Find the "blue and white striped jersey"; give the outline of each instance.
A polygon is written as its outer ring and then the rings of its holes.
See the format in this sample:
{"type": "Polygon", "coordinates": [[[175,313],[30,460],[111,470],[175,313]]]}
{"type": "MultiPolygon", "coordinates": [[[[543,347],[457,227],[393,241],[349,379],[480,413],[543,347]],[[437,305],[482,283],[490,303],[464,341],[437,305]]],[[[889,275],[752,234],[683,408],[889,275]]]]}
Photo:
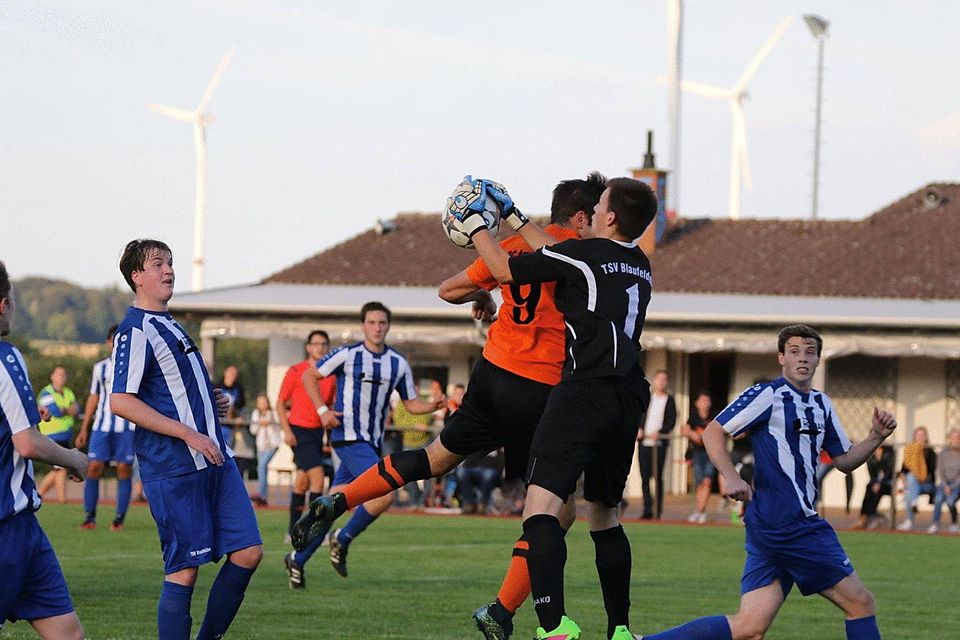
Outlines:
{"type": "Polygon", "coordinates": [[[34,427],[41,421],[25,364],[19,351],[9,343],[0,342],[0,415],[0,523],[27,509],[38,510],[41,502],[34,483],[32,462],[23,458],[14,447],[12,439],[14,434],[34,427]]]}
{"type": "Polygon", "coordinates": [[[95,431],[120,433],[133,430],[133,425],[126,419],[113,415],[110,409],[109,396],[112,388],[113,370],[113,358],[105,358],[95,364],[92,372],[90,394],[98,396],[96,410],[91,429],[95,431]]]}
{"type": "Polygon", "coordinates": [[[804,394],[782,377],[772,382],[755,385],[744,392],[715,418],[731,437],[748,431],[755,459],[754,496],[748,508],[747,523],[751,512],[761,526],[770,528],[783,526],[807,517],[816,516],[817,489],[815,476],[821,450],[825,450],[833,457],[844,453],[852,446],[827,395],[816,389],[804,394]]]}
{"type": "MultiPolygon", "coordinates": [[[[112,392],[133,394],[158,412],[215,440],[226,457],[232,457],[233,453],[225,442],[216,411],[213,388],[203,359],[197,346],[170,314],[131,307],[117,330],[113,350],[114,372],[112,392]]],[[[201,453],[187,446],[184,441],[154,432],[144,427],[135,430],[135,449],[142,479],[147,481],[180,475],[206,468],[207,462],[201,453]]]]}
{"type": "Polygon", "coordinates": [[[382,354],[373,353],[362,343],[340,347],[317,362],[316,366],[322,376],[335,375],[337,380],[337,391],[334,409],[343,412],[340,426],[332,430],[331,443],[361,441],[370,442],[378,451],[382,444],[384,424],[389,406],[390,394],[395,388],[403,400],[417,398],[411,369],[406,358],[388,346],[382,354]]]}

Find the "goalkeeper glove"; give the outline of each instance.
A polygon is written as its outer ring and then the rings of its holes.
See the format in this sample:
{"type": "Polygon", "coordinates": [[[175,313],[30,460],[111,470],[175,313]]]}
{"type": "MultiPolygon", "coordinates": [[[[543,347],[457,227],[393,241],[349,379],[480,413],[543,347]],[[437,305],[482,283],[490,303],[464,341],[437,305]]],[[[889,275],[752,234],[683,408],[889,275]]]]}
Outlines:
{"type": "Polygon", "coordinates": [[[486,194],[493,198],[498,204],[501,210],[501,219],[507,223],[514,231],[518,231],[529,221],[516,206],[506,189],[503,185],[491,180],[483,180],[484,187],[486,194]]]}

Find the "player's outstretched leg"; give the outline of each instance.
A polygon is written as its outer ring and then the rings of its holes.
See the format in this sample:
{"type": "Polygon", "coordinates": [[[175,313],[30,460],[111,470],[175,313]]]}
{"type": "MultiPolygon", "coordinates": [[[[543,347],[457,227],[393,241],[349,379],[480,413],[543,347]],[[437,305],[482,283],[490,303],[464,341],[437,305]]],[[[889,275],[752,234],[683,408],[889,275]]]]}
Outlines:
{"type": "Polygon", "coordinates": [[[302,552],[310,546],[312,542],[323,536],[329,529],[331,524],[343,513],[347,510],[345,496],[340,492],[330,495],[321,495],[311,500],[309,508],[291,528],[291,544],[298,552],[302,552]]]}

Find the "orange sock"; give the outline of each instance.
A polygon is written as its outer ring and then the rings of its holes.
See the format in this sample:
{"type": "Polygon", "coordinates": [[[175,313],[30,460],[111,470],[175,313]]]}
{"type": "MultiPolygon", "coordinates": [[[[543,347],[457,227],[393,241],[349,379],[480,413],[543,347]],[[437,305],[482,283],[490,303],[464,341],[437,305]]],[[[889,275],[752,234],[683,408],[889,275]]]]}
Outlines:
{"type": "Polygon", "coordinates": [[[383,459],[377,464],[369,468],[345,487],[342,491],[346,499],[347,508],[351,509],[369,500],[384,496],[401,487],[405,484],[404,480],[393,464],[392,455],[383,459]]]}
{"type": "Polygon", "coordinates": [[[514,546],[512,558],[497,598],[503,607],[511,613],[515,613],[531,593],[531,586],[526,556],[529,548],[527,541],[521,537],[514,546]]]}

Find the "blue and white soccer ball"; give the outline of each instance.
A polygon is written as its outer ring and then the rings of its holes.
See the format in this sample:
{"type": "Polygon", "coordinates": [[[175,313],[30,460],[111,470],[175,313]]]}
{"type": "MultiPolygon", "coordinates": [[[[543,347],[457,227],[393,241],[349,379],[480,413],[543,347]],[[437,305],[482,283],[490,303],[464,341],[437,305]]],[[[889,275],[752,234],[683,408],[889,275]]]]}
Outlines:
{"type": "MultiPolygon", "coordinates": [[[[464,232],[460,222],[449,205],[442,214],[442,228],[447,237],[456,245],[462,248],[473,248],[473,242],[464,232]]],[[[484,210],[482,216],[489,232],[494,235],[499,231],[501,212],[498,204],[490,195],[486,195],[484,210]]]]}

